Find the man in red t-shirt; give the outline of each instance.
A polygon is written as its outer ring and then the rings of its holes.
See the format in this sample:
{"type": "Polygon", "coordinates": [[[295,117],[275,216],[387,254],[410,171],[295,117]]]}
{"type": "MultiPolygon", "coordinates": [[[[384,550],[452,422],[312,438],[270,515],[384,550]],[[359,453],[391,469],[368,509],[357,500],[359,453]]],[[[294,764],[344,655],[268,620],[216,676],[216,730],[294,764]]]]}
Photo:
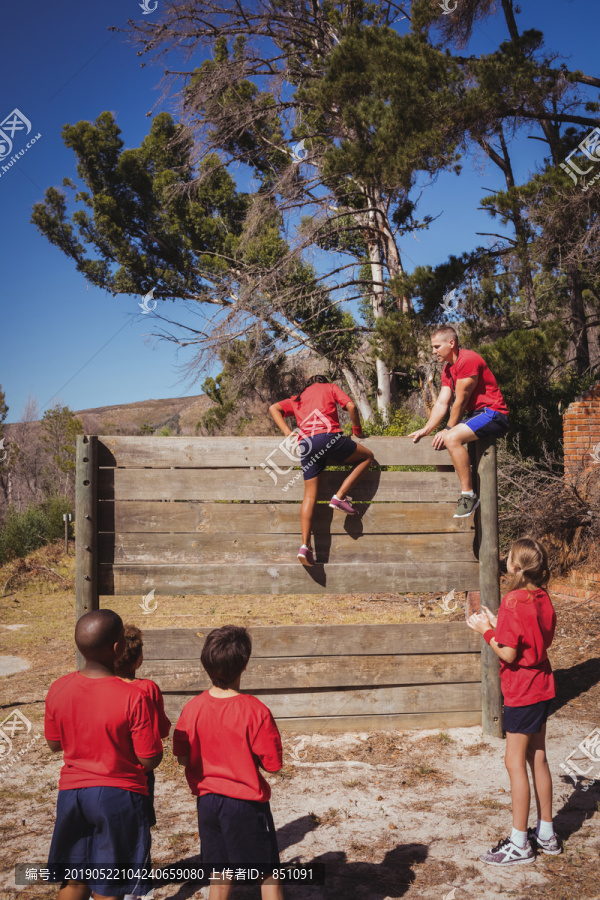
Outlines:
{"type": "Polygon", "coordinates": [[[480,502],[473,490],[472,475],[468,451],[465,445],[482,437],[501,437],[508,431],[508,410],[494,377],[482,357],[473,351],[459,348],[457,332],[450,326],[442,326],[431,334],[432,349],[439,361],[444,363],[442,374],[442,386],[436,402],[425,426],[410,435],[415,443],[436,429],[450,411],[447,426],[433,437],[432,445],[436,450],[448,449],[455,469],[461,483],[461,494],[454,516],[459,518],[472,515],[480,502]]]}
{"type": "MultiPolygon", "coordinates": [[[[229,624],[210,632],[205,641],[200,660],[214,686],[187,702],[175,727],[173,739],[173,753],[185,768],[186,777],[192,792],[197,798],[198,824],[203,864],[217,870],[255,869],[262,873],[261,892],[263,900],[283,900],[283,889],[268,873],[279,867],[279,855],[274,825],[269,803],[271,789],[258,767],[270,772],[280,771],[282,764],[282,746],[279,732],[269,709],[257,698],[239,691],[241,676],[251,656],[251,640],[247,629],[229,624]]],[[[209,898],[224,900],[232,886],[230,881],[212,880],[209,898]]]]}
{"type": "Polygon", "coordinates": [[[85,669],[62,677],[51,685],[46,699],[45,737],[52,752],[63,751],[64,764],[60,774],[56,821],[47,865],[64,880],[56,900],[87,900],[91,890],[94,897],[121,897],[126,894],[145,895],[152,886],[147,880],[139,877],[115,879],[106,872],[150,870],[150,829],[147,805],[148,790],[145,770],[159,766],[163,753],[156,712],[142,693],[113,674],[115,663],[125,649],[123,622],[114,611],[103,609],[87,613],[78,620],[75,633],[76,644],[86,661],[85,669]],[[82,877],[72,878],[75,869],[82,877]],[[86,878],[86,869],[95,873],[86,878]]]}

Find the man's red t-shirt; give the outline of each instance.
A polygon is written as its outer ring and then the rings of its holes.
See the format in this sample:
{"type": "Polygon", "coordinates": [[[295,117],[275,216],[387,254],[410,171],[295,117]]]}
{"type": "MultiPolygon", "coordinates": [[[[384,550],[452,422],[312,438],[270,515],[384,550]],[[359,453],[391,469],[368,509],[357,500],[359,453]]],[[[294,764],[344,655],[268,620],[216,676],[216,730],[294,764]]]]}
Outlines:
{"type": "Polygon", "coordinates": [[[522,589],[511,592],[502,599],[495,631],[495,638],[498,643],[518,650],[514,663],[500,662],[501,686],[505,704],[509,706],[525,706],[555,697],[555,685],[551,667],[546,650],[552,644],[556,623],[556,615],[547,592],[541,588],[532,592],[522,589]]]}
{"type": "Polygon", "coordinates": [[[149,758],[162,751],[156,711],[141,692],[117,677],[90,678],[76,672],[62,677],[52,684],[46,697],[45,736],[47,740],[60,741],[63,751],[64,764],[59,778],[59,790],[101,786],[115,787],[148,795],[146,772],[136,757],[149,758]]]}
{"type": "Polygon", "coordinates": [[[473,351],[466,349],[460,349],[455,364],[447,363],[443,367],[441,379],[442,386],[449,386],[454,393],[456,389],[456,382],[461,379],[472,377],[477,377],[477,382],[473,391],[470,396],[466,406],[466,412],[487,408],[508,415],[509,411],[499,389],[495,378],[483,358],[473,351]]]}
{"type": "Polygon", "coordinates": [[[259,770],[259,763],[266,771],[275,772],[282,767],[282,748],[280,734],[269,709],[254,696],[242,694],[225,698],[216,698],[206,691],[186,703],[176,726],[173,737],[173,752],[175,756],[190,756],[190,761],[186,768],[186,778],[193,794],[197,796],[213,793],[246,800],[263,802],[269,800],[271,793],[270,787],[259,770]]]}
{"type": "Polygon", "coordinates": [[[306,436],[311,437],[318,434],[329,433],[339,433],[341,429],[338,416],[337,404],[344,408],[351,401],[350,397],[336,385],[331,383],[324,384],[315,383],[302,392],[299,398],[293,397],[279,402],[285,417],[295,415],[301,433],[299,437],[306,436]]]}
{"type": "Polygon", "coordinates": [[[161,738],[165,738],[169,735],[171,723],[165,712],[163,695],[160,689],[156,683],[149,679],[137,678],[131,683],[139,689],[142,693],[154,706],[157,712],[159,733],[161,738]]]}

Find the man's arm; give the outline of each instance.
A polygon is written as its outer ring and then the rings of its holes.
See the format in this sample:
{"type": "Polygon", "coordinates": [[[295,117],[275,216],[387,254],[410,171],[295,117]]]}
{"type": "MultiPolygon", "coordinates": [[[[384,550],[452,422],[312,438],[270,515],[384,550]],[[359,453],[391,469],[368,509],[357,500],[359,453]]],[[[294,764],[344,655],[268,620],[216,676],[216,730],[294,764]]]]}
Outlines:
{"type": "Polygon", "coordinates": [[[450,386],[444,385],[441,389],[436,402],[431,412],[429,419],[424,427],[410,434],[409,437],[413,437],[413,441],[416,443],[423,437],[428,435],[439,426],[447,414],[452,400],[452,392],[450,386]]]}
{"type": "Polygon", "coordinates": [[[452,407],[448,421],[448,428],[451,428],[460,423],[464,415],[469,399],[475,388],[478,380],[474,375],[466,378],[458,379],[456,383],[455,397],[455,401],[452,407]]]}

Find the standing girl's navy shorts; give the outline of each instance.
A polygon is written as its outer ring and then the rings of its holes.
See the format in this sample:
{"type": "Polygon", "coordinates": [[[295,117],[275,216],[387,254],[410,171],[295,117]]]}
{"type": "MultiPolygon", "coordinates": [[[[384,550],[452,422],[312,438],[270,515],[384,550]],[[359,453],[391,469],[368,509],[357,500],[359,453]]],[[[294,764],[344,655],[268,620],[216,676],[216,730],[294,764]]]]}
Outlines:
{"type": "Polygon", "coordinates": [[[504,706],[503,721],[504,730],[509,733],[528,734],[535,734],[539,733],[546,722],[549,714],[549,710],[552,700],[548,699],[529,705],[513,707],[504,706]]]}
{"type": "Polygon", "coordinates": [[[201,858],[204,867],[219,870],[226,868],[253,868],[265,873],[279,866],[279,855],[275,830],[269,802],[251,801],[218,794],[205,794],[197,798],[198,827],[201,844],[201,858]]]}
{"type": "Polygon", "coordinates": [[[341,433],[325,433],[303,438],[300,443],[301,461],[304,480],[309,480],[320,474],[325,469],[327,464],[339,465],[343,463],[354,453],[357,448],[356,442],[341,433]]]}
{"type": "Polygon", "coordinates": [[[509,427],[508,416],[504,414],[486,407],[485,408],[473,411],[463,418],[462,423],[467,425],[478,437],[501,437],[505,435],[509,427]]]}

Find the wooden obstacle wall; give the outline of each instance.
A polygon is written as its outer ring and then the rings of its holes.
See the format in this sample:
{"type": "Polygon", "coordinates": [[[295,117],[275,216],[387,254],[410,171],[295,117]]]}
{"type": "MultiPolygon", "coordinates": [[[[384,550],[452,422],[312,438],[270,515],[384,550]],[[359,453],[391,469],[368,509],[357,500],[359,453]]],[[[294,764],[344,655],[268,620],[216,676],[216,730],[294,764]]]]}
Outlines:
{"type": "MultiPolygon", "coordinates": [[[[78,441],[76,524],[77,544],[77,615],[109,603],[110,596],[138,594],[244,594],[462,591],[482,589],[482,600],[494,610],[499,603],[495,447],[478,443],[476,469],[485,503],[483,515],[461,520],[452,518],[460,487],[454,471],[388,471],[385,467],[449,465],[448,451],[434,451],[428,439],[416,445],[408,438],[378,437],[366,441],[375,454],[375,466],[351,493],[361,515],[350,518],[318,503],[313,527],[317,566],[305,569],[295,558],[300,542],[299,506],[304,490],[300,471],[276,438],[222,438],[85,436],[78,441]]],[[[264,699],[284,727],[306,731],[388,727],[447,727],[482,722],[480,639],[459,623],[418,626],[305,626],[253,629],[254,653],[243,687],[264,699]]],[[[167,696],[172,713],[208,683],[198,660],[205,630],[200,625],[195,629],[146,630],[144,675],[155,678],[167,696]]],[[[484,651],[483,722],[490,733],[497,733],[499,694],[496,671],[484,651]]],[[[328,501],[344,479],[346,471],[327,471],[321,479],[319,500],[328,501]]]]}

